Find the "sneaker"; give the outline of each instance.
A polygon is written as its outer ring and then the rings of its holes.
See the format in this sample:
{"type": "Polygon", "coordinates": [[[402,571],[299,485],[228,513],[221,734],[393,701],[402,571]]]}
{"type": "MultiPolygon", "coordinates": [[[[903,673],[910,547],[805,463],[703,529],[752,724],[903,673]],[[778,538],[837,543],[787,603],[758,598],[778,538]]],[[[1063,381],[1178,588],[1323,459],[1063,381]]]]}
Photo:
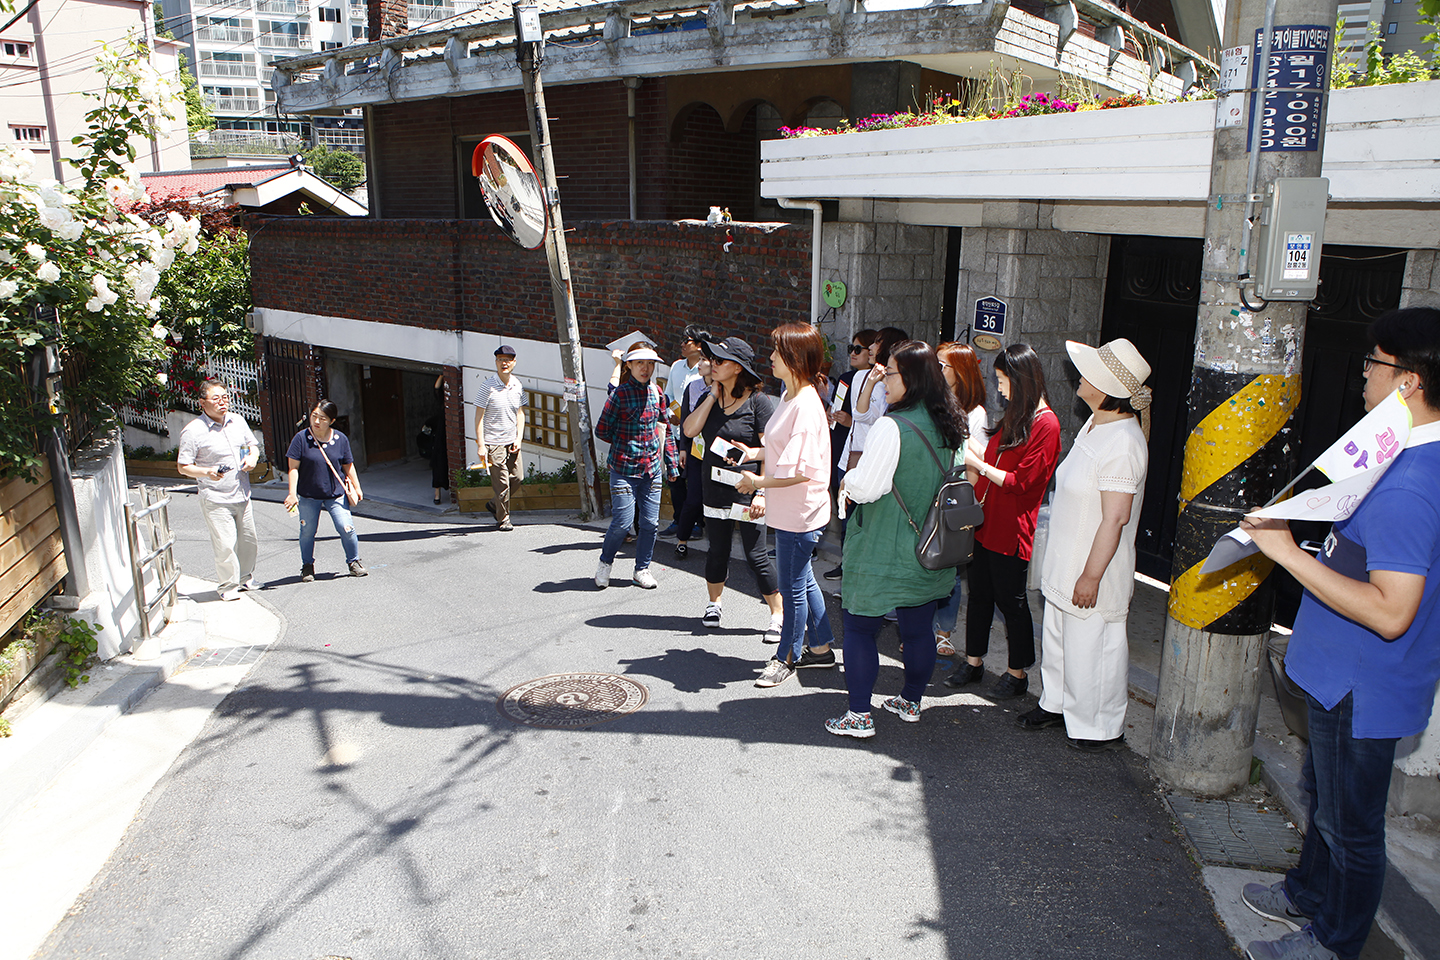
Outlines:
{"type": "Polygon", "coordinates": [[[678,532],[678,524],[673,522],[657,533],[657,536],[661,538],[667,538],[675,537],[678,532]]]}
{"type": "Polygon", "coordinates": [[[1119,748],[1125,745],[1125,739],[1123,735],[1111,739],[1103,740],[1095,740],[1075,738],[1067,738],[1068,743],[1071,748],[1081,752],[1096,754],[1119,748]]]}
{"type": "Polygon", "coordinates": [[[869,738],[874,736],[874,726],[872,717],[868,714],[858,714],[853,711],[848,711],[844,716],[830,719],[825,722],[825,727],[827,731],[835,735],[859,738],[869,738]]]}
{"type": "Polygon", "coordinates": [[[778,659],[772,657],[767,664],[759,677],[755,682],[755,686],[765,688],[778,686],[796,673],[794,666],[778,659]]]}
{"type": "Polygon", "coordinates": [[[841,566],[837,566],[822,574],[822,578],[829,581],[840,580],[843,575],[843,570],[841,566]]]}
{"type": "Polygon", "coordinates": [[[984,678],[984,665],[973,665],[962,658],[957,664],[953,672],[943,680],[944,687],[955,689],[979,682],[984,678]]]}
{"type": "Polygon", "coordinates": [[[500,531],[506,532],[513,531],[514,527],[511,521],[509,519],[499,523],[497,529],[500,531]]]}
{"type": "Polygon", "coordinates": [[[1274,941],[1254,941],[1247,945],[1246,954],[1251,960],[1337,960],[1336,954],[1318,942],[1310,926],[1307,925],[1298,931],[1289,933],[1274,941]]]}
{"type": "Polygon", "coordinates": [[[1018,698],[1024,695],[1028,689],[1028,677],[1017,677],[1007,671],[988,690],[986,695],[995,700],[1005,700],[1018,698]]]}
{"type": "Polygon", "coordinates": [[[688,555],[689,550],[687,542],[677,542],[675,549],[675,557],[682,559],[688,555]]]}
{"type": "Polygon", "coordinates": [[[768,625],[762,637],[762,642],[768,644],[779,644],[782,638],[783,616],[776,615],[772,615],[768,625]]]}
{"type": "Polygon", "coordinates": [[[610,582],[611,570],[611,563],[600,562],[597,567],[594,579],[597,587],[601,589],[607,588],[610,582]]]}
{"type": "Polygon", "coordinates": [[[257,591],[261,589],[260,585],[253,576],[240,583],[239,591],[257,591]]]}
{"type": "Polygon", "coordinates": [[[705,627],[712,628],[718,628],[721,622],[722,608],[720,603],[716,602],[707,603],[702,619],[702,623],[705,627]]]}
{"type": "Polygon", "coordinates": [[[240,593],[238,588],[232,588],[220,592],[219,594],[221,601],[234,601],[240,599],[240,593]]]}
{"type": "Polygon", "coordinates": [[[301,571],[301,582],[309,583],[314,581],[315,577],[315,571],[314,564],[303,564],[301,571]]]}
{"type": "Polygon", "coordinates": [[[821,654],[807,647],[803,647],[800,659],[795,664],[796,669],[809,668],[820,668],[827,669],[832,668],[836,665],[837,660],[833,649],[828,649],[821,654]]]}
{"type": "Polygon", "coordinates": [[[1268,885],[1257,883],[1246,883],[1242,889],[1241,900],[1254,913],[1266,919],[1286,924],[1291,930],[1298,931],[1311,919],[1295,909],[1284,889],[1284,880],[1268,885]]]}
{"type": "Polygon", "coordinates": [[[355,577],[364,577],[368,575],[368,571],[359,559],[349,562],[348,567],[350,576],[355,577]]]}
{"type": "Polygon", "coordinates": [[[1023,729],[1030,730],[1038,730],[1064,723],[1063,713],[1051,712],[1038,707],[1017,717],[1016,723],[1023,729]]]}
{"type": "Polygon", "coordinates": [[[888,623],[898,623],[898,612],[892,609],[892,610],[883,615],[883,620],[888,623]]]}
{"type": "Polygon", "coordinates": [[[632,582],[643,589],[654,589],[658,587],[658,583],[648,567],[635,571],[632,577],[632,582]]]}
{"type": "Polygon", "coordinates": [[[920,716],[920,704],[911,702],[899,696],[896,696],[883,701],[882,706],[886,710],[899,716],[901,720],[911,723],[919,722],[920,716]]]}

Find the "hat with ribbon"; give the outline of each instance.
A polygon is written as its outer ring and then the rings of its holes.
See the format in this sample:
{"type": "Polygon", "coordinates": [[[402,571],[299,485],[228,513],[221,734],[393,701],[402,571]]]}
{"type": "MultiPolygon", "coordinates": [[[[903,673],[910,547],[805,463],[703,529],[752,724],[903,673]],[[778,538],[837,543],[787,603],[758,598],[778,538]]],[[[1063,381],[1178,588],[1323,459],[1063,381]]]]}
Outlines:
{"type": "Polygon", "coordinates": [[[1142,416],[1142,425],[1148,438],[1148,411],[1152,398],[1151,390],[1145,383],[1151,373],[1151,366],[1128,339],[1119,338],[1097,348],[1075,341],[1066,341],[1067,352],[1081,375],[1095,387],[1109,396],[1128,399],[1132,408],[1142,416]]]}

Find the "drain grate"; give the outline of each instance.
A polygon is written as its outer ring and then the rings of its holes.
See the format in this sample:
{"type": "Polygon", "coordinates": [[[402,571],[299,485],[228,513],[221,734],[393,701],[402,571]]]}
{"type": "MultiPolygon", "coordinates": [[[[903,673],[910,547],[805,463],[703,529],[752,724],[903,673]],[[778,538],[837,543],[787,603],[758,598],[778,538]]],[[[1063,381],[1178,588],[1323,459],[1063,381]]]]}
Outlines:
{"type": "Polygon", "coordinates": [[[648,701],[648,689],[626,676],[593,673],[551,675],[526,682],[509,689],[499,699],[498,706],[501,713],[515,722],[535,727],[554,729],[576,729],[614,720],[640,709],[648,701]]]}
{"type": "Polygon", "coordinates": [[[188,669],[219,667],[254,664],[259,661],[267,645],[246,645],[202,650],[190,658],[186,665],[188,669]]]}
{"type": "Polygon", "coordinates": [[[1171,795],[1167,798],[1171,811],[1186,833],[1200,860],[1206,865],[1234,867],[1281,872],[1297,865],[1302,838],[1284,813],[1244,801],[1206,800],[1171,795]]]}

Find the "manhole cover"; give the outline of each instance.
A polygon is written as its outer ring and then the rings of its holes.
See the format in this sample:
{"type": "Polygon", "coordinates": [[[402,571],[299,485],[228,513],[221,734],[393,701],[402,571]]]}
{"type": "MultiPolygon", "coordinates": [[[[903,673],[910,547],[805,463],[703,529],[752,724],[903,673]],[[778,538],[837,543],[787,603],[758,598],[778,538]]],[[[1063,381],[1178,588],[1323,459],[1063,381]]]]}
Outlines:
{"type": "Polygon", "coordinates": [[[593,673],[551,675],[517,685],[504,693],[497,703],[501,713],[515,722],[535,727],[554,729],[580,728],[617,719],[641,708],[648,701],[648,691],[644,686],[629,678],[615,675],[593,673]]]}
{"type": "Polygon", "coordinates": [[[1302,838],[1283,812],[1243,801],[1206,800],[1171,795],[1167,799],[1177,820],[1184,829],[1200,860],[1207,865],[1235,867],[1283,872],[1297,864],[1302,838]]]}

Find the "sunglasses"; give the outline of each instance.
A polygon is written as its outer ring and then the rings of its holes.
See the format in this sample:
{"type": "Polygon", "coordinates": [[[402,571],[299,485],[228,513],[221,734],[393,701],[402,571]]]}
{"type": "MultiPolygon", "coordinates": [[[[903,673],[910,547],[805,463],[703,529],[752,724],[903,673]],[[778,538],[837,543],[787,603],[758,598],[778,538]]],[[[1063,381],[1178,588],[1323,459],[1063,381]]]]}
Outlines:
{"type": "Polygon", "coordinates": [[[867,349],[866,347],[859,345],[851,344],[848,349],[850,354],[857,355],[867,349]]]}

